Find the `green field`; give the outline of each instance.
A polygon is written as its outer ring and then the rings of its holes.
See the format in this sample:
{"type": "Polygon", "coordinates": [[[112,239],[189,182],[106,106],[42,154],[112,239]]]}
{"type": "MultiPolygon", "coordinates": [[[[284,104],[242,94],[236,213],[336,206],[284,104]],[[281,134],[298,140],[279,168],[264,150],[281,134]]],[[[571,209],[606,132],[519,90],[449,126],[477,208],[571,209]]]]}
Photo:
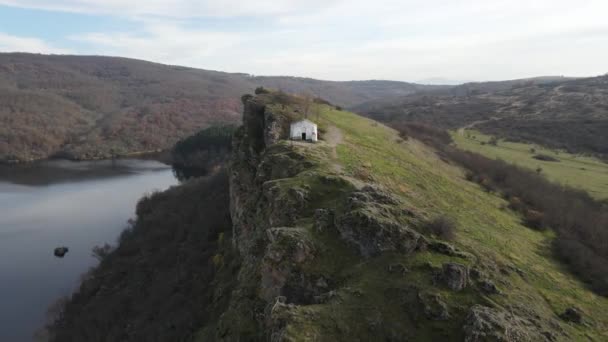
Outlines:
{"type": "Polygon", "coordinates": [[[491,158],[497,158],[524,167],[534,170],[541,168],[541,173],[552,181],[588,191],[595,198],[608,199],[608,164],[591,157],[570,154],[562,151],[550,150],[538,145],[503,141],[499,141],[496,146],[486,143],[492,138],[477,131],[468,130],[463,132],[453,132],[452,136],[457,146],[462,149],[478,153],[491,158]],[[538,154],[548,155],[560,161],[543,161],[532,158],[538,154]]]}

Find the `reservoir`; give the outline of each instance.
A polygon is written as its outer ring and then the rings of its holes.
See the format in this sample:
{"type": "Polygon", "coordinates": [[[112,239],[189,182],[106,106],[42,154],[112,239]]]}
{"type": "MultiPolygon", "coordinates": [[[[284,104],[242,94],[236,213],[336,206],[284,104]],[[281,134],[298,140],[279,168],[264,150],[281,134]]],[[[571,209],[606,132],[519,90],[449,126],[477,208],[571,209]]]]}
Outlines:
{"type": "Polygon", "coordinates": [[[114,245],[129,219],[133,218],[137,201],[147,193],[165,189],[177,183],[170,166],[151,160],[125,159],[109,161],[76,162],[59,160],[12,166],[0,166],[0,341],[33,341],[35,333],[47,322],[48,310],[58,299],[71,293],[78,287],[80,277],[98,262],[92,255],[93,246],[107,244],[114,245]],[[61,245],[69,248],[69,252],[62,258],[54,257],[53,250],[61,245]]]}

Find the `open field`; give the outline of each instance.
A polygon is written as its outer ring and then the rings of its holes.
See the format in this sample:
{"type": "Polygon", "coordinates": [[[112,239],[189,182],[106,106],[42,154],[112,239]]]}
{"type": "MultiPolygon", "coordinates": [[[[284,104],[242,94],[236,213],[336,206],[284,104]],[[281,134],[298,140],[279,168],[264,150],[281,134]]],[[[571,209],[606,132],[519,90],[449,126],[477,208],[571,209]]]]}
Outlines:
{"type": "Polygon", "coordinates": [[[600,199],[608,199],[608,164],[594,158],[580,155],[575,155],[565,152],[548,149],[538,145],[503,141],[499,141],[496,146],[487,143],[492,137],[473,130],[453,132],[452,136],[457,146],[462,149],[478,153],[491,158],[498,158],[511,163],[534,170],[541,168],[541,173],[552,181],[588,191],[594,197],[600,199]],[[545,161],[534,159],[534,155],[546,155],[558,159],[558,161],[545,161]]]}

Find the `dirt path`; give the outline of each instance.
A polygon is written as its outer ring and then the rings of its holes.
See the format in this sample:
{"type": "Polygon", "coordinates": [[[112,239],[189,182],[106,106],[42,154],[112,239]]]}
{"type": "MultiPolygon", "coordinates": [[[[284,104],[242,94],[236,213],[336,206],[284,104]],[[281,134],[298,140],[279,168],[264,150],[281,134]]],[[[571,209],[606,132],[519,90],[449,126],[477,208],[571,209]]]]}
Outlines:
{"type": "Polygon", "coordinates": [[[343,167],[338,161],[338,157],[336,148],[338,144],[342,143],[343,139],[343,135],[341,131],[337,127],[333,126],[329,126],[325,134],[324,139],[328,144],[331,148],[331,156],[333,160],[333,164],[332,165],[335,171],[339,173],[341,172],[343,167]]]}
{"type": "Polygon", "coordinates": [[[460,128],[457,131],[459,135],[463,136],[466,130],[472,129],[476,126],[484,123],[492,121],[496,121],[504,119],[505,118],[494,117],[489,118],[491,119],[481,120],[475,121],[460,128]]]}

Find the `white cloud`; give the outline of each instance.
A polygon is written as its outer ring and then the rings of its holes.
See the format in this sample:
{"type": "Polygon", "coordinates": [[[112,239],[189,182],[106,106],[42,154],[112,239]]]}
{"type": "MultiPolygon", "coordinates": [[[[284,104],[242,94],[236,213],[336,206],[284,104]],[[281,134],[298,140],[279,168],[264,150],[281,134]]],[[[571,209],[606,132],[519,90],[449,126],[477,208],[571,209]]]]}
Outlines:
{"type": "Polygon", "coordinates": [[[67,50],[54,47],[40,39],[29,37],[22,37],[10,35],[0,32],[0,52],[28,52],[37,53],[60,54],[65,54],[70,52],[67,50]]]}
{"type": "Polygon", "coordinates": [[[16,7],[80,13],[107,14],[125,16],[142,16],[177,17],[184,18],[271,15],[294,13],[305,11],[311,11],[330,4],[336,0],[309,0],[305,1],[297,0],[196,0],[66,0],[0,0],[0,4],[16,7]]]}
{"type": "Polygon", "coordinates": [[[351,0],[311,1],[289,0],[174,0],[54,0],[0,0],[0,4],[32,8],[101,14],[125,18],[135,22],[137,29],[128,31],[75,32],[69,38],[80,45],[79,53],[117,55],[210,69],[279,75],[293,75],[342,80],[377,78],[411,80],[439,77],[481,80],[510,78],[549,74],[592,75],[606,72],[605,62],[608,58],[608,21],[604,18],[608,10],[608,2],[604,0],[580,0],[575,4],[570,0],[379,0],[375,1],[351,0]]]}

